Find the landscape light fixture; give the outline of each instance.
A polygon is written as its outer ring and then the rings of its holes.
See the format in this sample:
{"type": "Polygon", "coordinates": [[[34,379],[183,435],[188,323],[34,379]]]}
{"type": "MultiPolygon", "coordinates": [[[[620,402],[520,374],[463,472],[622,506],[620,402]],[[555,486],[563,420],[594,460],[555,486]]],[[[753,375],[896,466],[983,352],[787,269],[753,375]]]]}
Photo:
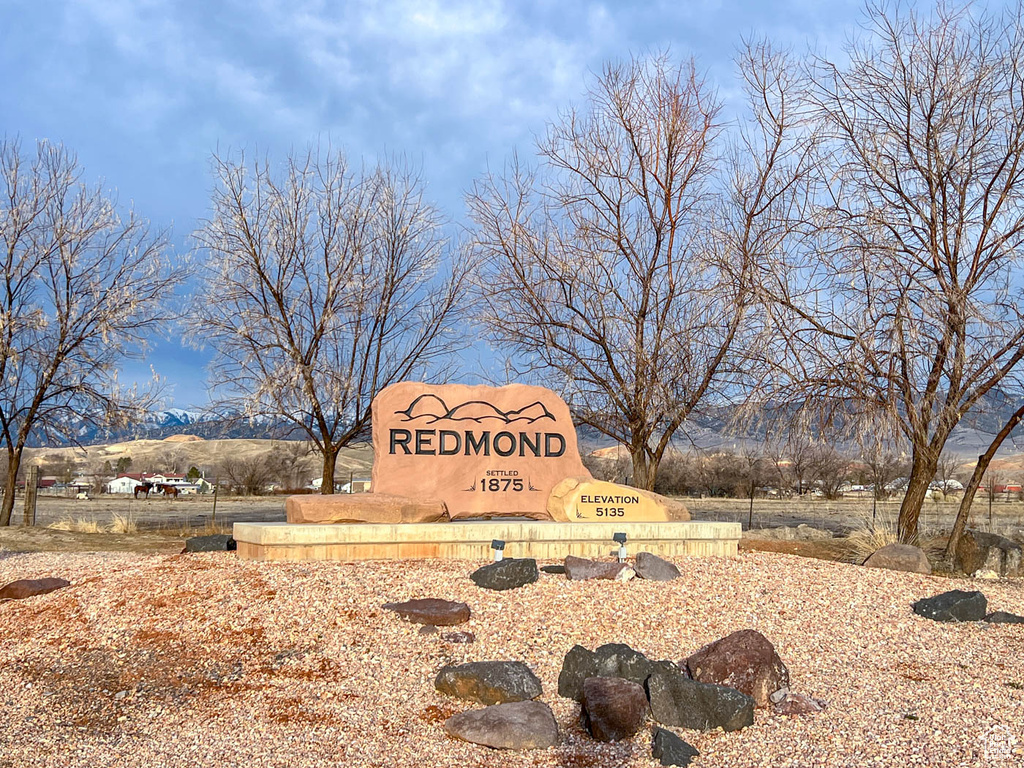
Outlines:
{"type": "Polygon", "coordinates": [[[626,547],[627,535],[625,532],[615,532],[612,540],[619,544],[617,556],[618,556],[618,562],[622,563],[626,561],[627,553],[626,547]]]}
{"type": "Polygon", "coordinates": [[[491,547],[494,552],[494,561],[497,562],[503,560],[503,553],[506,543],[505,541],[496,539],[491,541],[491,547]]]}

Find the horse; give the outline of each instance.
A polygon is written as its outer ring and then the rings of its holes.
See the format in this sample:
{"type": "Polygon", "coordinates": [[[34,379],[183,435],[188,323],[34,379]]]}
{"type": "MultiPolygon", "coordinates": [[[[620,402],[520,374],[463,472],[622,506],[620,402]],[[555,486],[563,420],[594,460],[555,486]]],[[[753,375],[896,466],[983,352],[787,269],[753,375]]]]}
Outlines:
{"type": "Polygon", "coordinates": [[[179,490],[176,486],[164,484],[157,486],[157,490],[165,496],[169,496],[173,499],[177,498],[179,494],[179,490]]]}
{"type": "Polygon", "coordinates": [[[148,499],[148,495],[150,491],[153,487],[151,483],[146,482],[136,486],[133,491],[135,500],[137,500],[141,492],[143,494],[144,498],[148,499]]]}

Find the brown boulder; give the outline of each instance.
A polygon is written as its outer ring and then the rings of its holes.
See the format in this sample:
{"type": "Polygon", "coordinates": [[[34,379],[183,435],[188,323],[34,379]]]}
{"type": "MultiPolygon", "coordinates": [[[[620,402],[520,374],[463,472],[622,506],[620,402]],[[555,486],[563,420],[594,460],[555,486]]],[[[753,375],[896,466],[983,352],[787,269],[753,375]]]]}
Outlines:
{"type": "Polygon", "coordinates": [[[570,555],[565,557],[565,572],[568,580],[589,580],[593,579],[616,580],[627,580],[635,574],[628,564],[624,563],[595,561],[570,555]]]}
{"type": "Polygon", "coordinates": [[[448,512],[443,502],[435,498],[414,499],[395,495],[374,493],[307,495],[289,496],[286,501],[287,522],[293,524],[374,523],[388,524],[429,523],[448,520],[448,512]]]}
{"type": "Polygon", "coordinates": [[[557,724],[549,707],[545,703],[534,701],[522,701],[495,705],[476,710],[469,710],[454,715],[445,722],[445,730],[449,735],[462,740],[498,749],[522,750],[531,749],[546,749],[555,745],[558,740],[557,724]]]}
{"type": "Polygon", "coordinates": [[[770,695],[782,688],[788,688],[789,682],[788,670],[769,640],[757,631],[748,629],[735,632],[700,649],[686,660],[686,666],[693,679],[700,682],[726,686],[736,689],[753,698],[760,708],[768,705],[770,695]]]}
{"type": "Polygon", "coordinates": [[[964,531],[956,549],[955,556],[957,568],[968,575],[981,571],[992,571],[1001,576],[1019,576],[1022,571],[1022,547],[1010,539],[995,534],[968,529],[964,531]]]}
{"type": "Polygon", "coordinates": [[[418,382],[402,382],[383,389],[372,402],[374,460],[371,483],[375,492],[418,498],[441,499],[453,518],[519,516],[540,520],[551,519],[545,507],[552,488],[566,476],[590,477],[579,456],[575,429],[567,405],[550,389],[519,384],[497,387],[452,384],[436,386],[418,382]]]}
{"type": "Polygon", "coordinates": [[[879,548],[866,559],[863,564],[866,567],[887,569],[897,571],[925,574],[931,574],[931,567],[924,551],[918,547],[906,544],[894,543],[879,548]]]}
{"type": "Polygon", "coordinates": [[[23,599],[48,593],[66,587],[70,586],[70,582],[60,578],[44,578],[40,579],[27,579],[11,582],[0,588],[0,600],[13,599],[23,599]]]}
{"type": "Polygon", "coordinates": [[[617,741],[634,736],[644,724],[649,710],[647,697],[642,686],[634,682],[620,678],[606,677],[591,677],[584,681],[581,705],[581,724],[598,741],[617,741]]]}
{"type": "Polygon", "coordinates": [[[467,604],[460,602],[450,601],[434,598],[422,598],[396,603],[388,603],[381,606],[386,610],[392,611],[413,623],[435,626],[450,626],[464,623],[470,620],[470,610],[467,604]]]}

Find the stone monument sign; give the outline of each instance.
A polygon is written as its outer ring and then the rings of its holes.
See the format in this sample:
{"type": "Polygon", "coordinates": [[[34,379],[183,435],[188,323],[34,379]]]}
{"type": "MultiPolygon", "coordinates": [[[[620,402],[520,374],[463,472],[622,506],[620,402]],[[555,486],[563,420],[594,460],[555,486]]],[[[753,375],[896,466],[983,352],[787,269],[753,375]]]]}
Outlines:
{"type": "Polygon", "coordinates": [[[451,384],[435,386],[417,382],[402,382],[383,389],[373,401],[373,440],[375,452],[371,487],[374,494],[443,500],[451,518],[486,516],[521,516],[541,520],[549,520],[548,498],[554,486],[568,477],[592,479],[581,460],[568,406],[547,388],[519,384],[497,387],[451,384]]]}

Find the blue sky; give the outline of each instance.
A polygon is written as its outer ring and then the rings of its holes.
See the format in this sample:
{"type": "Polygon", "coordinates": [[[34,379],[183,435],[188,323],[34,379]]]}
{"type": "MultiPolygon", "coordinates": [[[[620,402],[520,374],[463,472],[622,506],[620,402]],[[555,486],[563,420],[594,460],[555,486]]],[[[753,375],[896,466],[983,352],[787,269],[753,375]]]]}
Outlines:
{"type": "MultiPolygon", "coordinates": [[[[486,167],[499,168],[513,148],[529,155],[533,138],[560,109],[580,98],[588,75],[609,59],[669,47],[677,57],[694,55],[728,102],[738,97],[732,58],[744,35],[765,35],[800,50],[811,45],[835,54],[861,18],[861,4],[852,0],[760,2],[748,0],[596,3],[567,0],[438,2],[405,0],[347,2],[268,0],[233,2],[178,0],[0,0],[0,135],[19,136],[27,146],[40,137],[62,142],[76,151],[88,179],[101,180],[159,228],[171,228],[174,247],[183,253],[197,221],[205,215],[211,184],[210,153],[244,149],[279,159],[322,138],[346,149],[350,157],[372,160],[382,152],[403,153],[421,164],[431,197],[457,221],[463,219],[463,193],[486,167]]],[[[205,357],[172,339],[159,341],[148,362],[125,369],[124,380],[146,375],[151,363],[170,385],[168,403],[183,408],[205,404],[205,357]]]]}

